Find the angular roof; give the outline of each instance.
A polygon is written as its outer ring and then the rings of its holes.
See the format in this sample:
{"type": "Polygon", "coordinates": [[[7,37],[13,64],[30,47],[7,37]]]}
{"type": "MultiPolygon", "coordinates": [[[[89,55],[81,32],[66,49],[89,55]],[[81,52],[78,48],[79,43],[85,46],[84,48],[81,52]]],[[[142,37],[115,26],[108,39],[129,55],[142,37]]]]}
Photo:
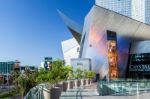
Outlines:
{"type": "Polygon", "coordinates": [[[149,40],[150,38],[150,25],[144,23],[131,18],[126,16],[113,11],[107,9],[99,6],[98,5],[94,5],[91,10],[88,14],[87,16],[93,16],[91,17],[92,19],[92,24],[95,24],[93,25],[99,28],[101,28],[102,32],[104,30],[109,30],[117,32],[117,34],[128,38],[132,38],[133,39],[134,37],[134,40],[149,40]]]}
{"type": "MultiPolygon", "coordinates": [[[[98,5],[94,5],[91,10],[87,15],[87,16],[91,14],[92,14],[92,18],[93,22],[91,23],[98,23],[98,26],[102,28],[100,29],[105,29],[117,32],[117,34],[119,34],[125,37],[130,38],[136,38],[133,40],[149,40],[150,38],[150,25],[144,23],[131,18],[124,15],[122,15],[118,13],[107,9],[99,6],[98,5]]],[[[82,30],[82,28],[77,24],[70,19],[62,13],[63,12],[58,11],[60,15],[64,21],[70,31],[77,41],[79,43],[81,42],[82,30]]]]}
{"type": "Polygon", "coordinates": [[[82,27],[70,19],[60,11],[58,9],[58,12],[61,17],[67,26],[67,27],[70,31],[75,39],[77,40],[78,44],[80,44],[82,32],[82,27]]]}

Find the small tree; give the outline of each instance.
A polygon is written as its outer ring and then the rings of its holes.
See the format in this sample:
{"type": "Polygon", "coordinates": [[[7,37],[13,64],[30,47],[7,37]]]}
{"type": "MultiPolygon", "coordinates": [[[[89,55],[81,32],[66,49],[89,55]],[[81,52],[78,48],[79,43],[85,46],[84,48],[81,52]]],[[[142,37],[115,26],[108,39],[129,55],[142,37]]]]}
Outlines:
{"type": "Polygon", "coordinates": [[[30,70],[29,66],[27,65],[26,64],[24,73],[27,77],[28,76],[32,73],[30,70]]]}
{"type": "Polygon", "coordinates": [[[19,91],[18,84],[18,78],[20,74],[21,73],[17,71],[13,71],[11,75],[13,80],[13,83],[15,86],[16,91],[19,92],[18,89],[19,91]]]}
{"type": "Polygon", "coordinates": [[[77,68],[75,71],[75,77],[76,79],[80,79],[84,77],[84,74],[82,73],[84,73],[82,69],[81,68],[77,68]]]}
{"type": "Polygon", "coordinates": [[[17,79],[17,83],[18,91],[19,91],[21,95],[21,99],[23,99],[24,96],[27,88],[26,89],[27,86],[26,85],[28,82],[27,78],[23,75],[20,75],[17,79]]]}
{"type": "Polygon", "coordinates": [[[50,80],[51,78],[51,83],[55,84],[54,85],[58,83],[59,81],[63,80],[62,75],[64,71],[63,72],[64,68],[63,69],[64,65],[64,61],[60,60],[56,60],[54,61],[53,61],[51,69],[49,73],[50,73],[50,78],[51,76],[50,80]]]}
{"type": "Polygon", "coordinates": [[[62,80],[66,80],[74,78],[73,77],[73,70],[72,66],[63,66],[62,71],[63,71],[61,77],[62,80]]]}
{"type": "Polygon", "coordinates": [[[16,90],[21,94],[21,98],[23,99],[23,98],[31,88],[37,85],[36,79],[37,73],[38,72],[32,72],[28,69],[25,69],[24,73],[22,75],[20,72],[16,72],[16,71],[12,73],[13,78],[13,82],[15,85],[16,90]]]}
{"type": "Polygon", "coordinates": [[[36,76],[37,74],[36,81],[37,83],[41,83],[48,82],[48,71],[42,68],[37,72],[36,76]]]}
{"type": "Polygon", "coordinates": [[[83,78],[87,78],[87,75],[88,71],[89,70],[85,69],[83,71],[83,78]]]}
{"type": "Polygon", "coordinates": [[[18,93],[20,93],[21,97],[21,99],[23,99],[24,96],[27,88],[27,85],[26,85],[28,82],[27,83],[28,79],[24,76],[26,75],[24,75],[19,72],[16,72],[16,71],[12,73],[13,81],[14,85],[15,83],[15,88],[18,93]]]}
{"type": "Polygon", "coordinates": [[[94,71],[88,70],[90,71],[86,71],[85,73],[86,77],[87,78],[91,80],[96,74],[94,71]]]}

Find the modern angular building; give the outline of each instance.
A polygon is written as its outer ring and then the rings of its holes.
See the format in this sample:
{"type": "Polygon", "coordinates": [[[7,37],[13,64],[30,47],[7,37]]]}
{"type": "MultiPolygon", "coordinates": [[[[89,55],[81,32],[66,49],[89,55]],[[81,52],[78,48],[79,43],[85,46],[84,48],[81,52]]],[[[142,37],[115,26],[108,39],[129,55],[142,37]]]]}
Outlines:
{"type": "Polygon", "coordinates": [[[75,38],[72,38],[64,41],[62,41],[61,46],[62,44],[62,49],[65,62],[65,65],[71,65],[71,59],[74,58],[78,58],[79,57],[79,53],[80,47],[78,43],[75,38]]]}
{"type": "Polygon", "coordinates": [[[140,21],[145,23],[150,24],[150,0],[96,0],[96,4],[100,6],[108,9],[119,13],[127,16],[140,21]]]}
{"type": "Polygon", "coordinates": [[[80,45],[80,49],[79,58],[87,58],[91,59],[92,70],[93,70],[98,74],[100,74],[100,79],[106,78],[111,80],[118,78],[150,78],[150,26],[141,22],[121,14],[102,7],[101,7],[96,3],[89,12],[86,16],[85,19],[84,25],[81,31],[76,28],[74,22],[72,21],[63,14],[59,12],[62,18],[73,35],[80,45]]]}

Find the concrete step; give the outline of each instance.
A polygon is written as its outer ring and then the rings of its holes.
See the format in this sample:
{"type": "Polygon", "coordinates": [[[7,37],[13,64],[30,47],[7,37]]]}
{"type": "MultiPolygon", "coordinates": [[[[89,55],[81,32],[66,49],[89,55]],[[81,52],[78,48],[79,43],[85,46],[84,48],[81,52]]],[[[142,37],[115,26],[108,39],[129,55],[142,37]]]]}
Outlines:
{"type": "MultiPolygon", "coordinates": [[[[97,89],[84,89],[81,91],[86,92],[93,91],[97,91],[97,89]]],[[[72,92],[80,90],[78,88],[76,89],[70,89],[66,91],[68,92],[72,92]]]]}
{"type": "MultiPolygon", "coordinates": [[[[97,96],[99,94],[96,92],[81,92],[82,96],[97,96]]],[[[64,92],[60,95],[64,97],[67,96],[65,97],[70,96],[76,96],[77,92],[64,92]]],[[[80,95],[80,93],[77,94],[80,95]]]]}
{"type": "MultiPolygon", "coordinates": [[[[75,97],[60,97],[60,99],[78,99],[75,97]]],[[[82,98],[77,98],[80,99],[82,98]]]]}
{"type": "Polygon", "coordinates": [[[92,86],[94,85],[89,85],[91,86],[86,86],[79,88],[68,89],[66,92],[62,92],[61,95],[60,99],[77,99],[76,97],[79,97],[77,98],[80,99],[81,97],[82,94],[82,97],[85,97],[83,98],[88,97],[99,96],[99,92],[98,94],[97,89],[95,86],[97,85],[92,86]],[[78,91],[78,96],[77,94],[78,91]],[[81,95],[80,94],[81,91],[81,95]]]}

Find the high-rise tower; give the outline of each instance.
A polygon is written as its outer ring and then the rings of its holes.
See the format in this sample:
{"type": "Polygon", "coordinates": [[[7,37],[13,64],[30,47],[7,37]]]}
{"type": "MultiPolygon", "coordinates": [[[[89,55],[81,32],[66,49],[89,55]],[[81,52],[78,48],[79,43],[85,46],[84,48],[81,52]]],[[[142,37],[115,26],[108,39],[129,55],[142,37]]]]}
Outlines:
{"type": "Polygon", "coordinates": [[[98,5],[105,8],[116,12],[127,16],[137,20],[145,23],[150,24],[150,0],[96,0],[96,5],[98,5]]]}

